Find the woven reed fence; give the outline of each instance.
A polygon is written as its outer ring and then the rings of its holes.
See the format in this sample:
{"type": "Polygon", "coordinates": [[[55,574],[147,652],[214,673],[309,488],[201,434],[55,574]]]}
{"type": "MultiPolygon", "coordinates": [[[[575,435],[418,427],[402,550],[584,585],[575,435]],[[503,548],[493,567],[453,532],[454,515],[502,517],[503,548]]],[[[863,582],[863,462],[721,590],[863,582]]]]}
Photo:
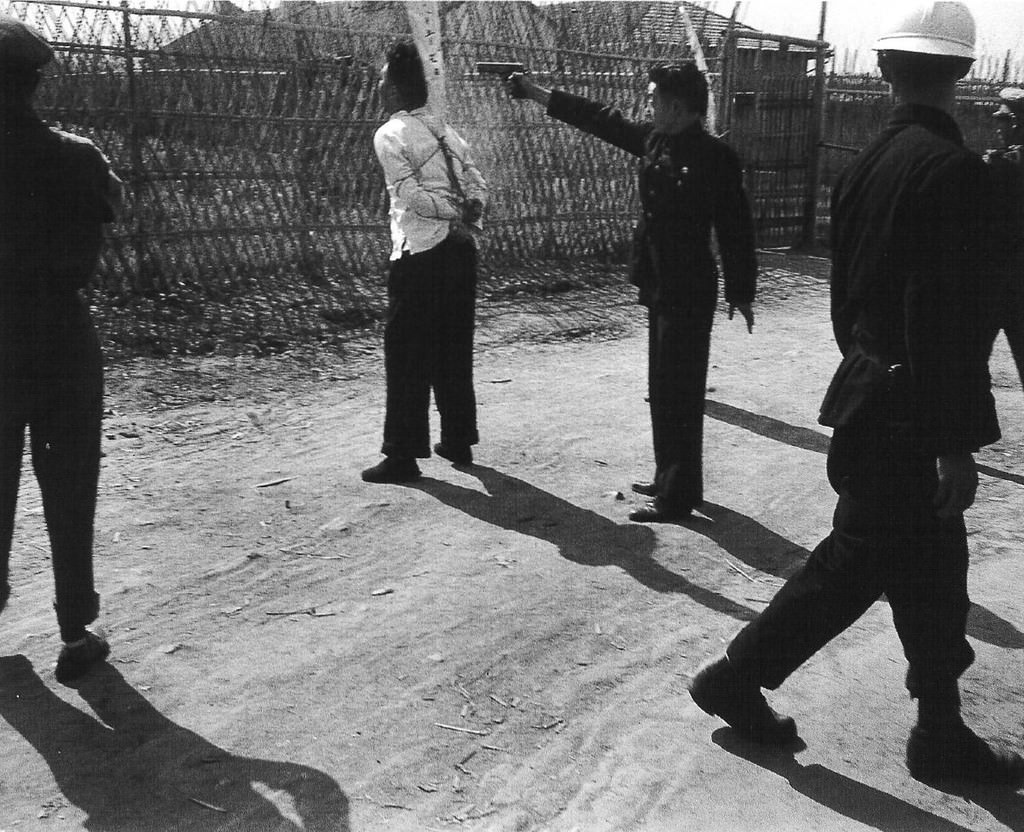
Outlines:
{"type": "MultiPolygon", "coordinates": [[[[376,89],[383,50],[408,24],[400,4],[392,4],[392,17],[341,16],[331,5],[300,4],[302,14],[246,13],[222,4],[223,13],[105,6],[93,3],[13,0],[9,11],[42,31],[58,54],[36,99],[40,115],[57,126],[94,139],[127,185],[126,211],[114,227],[92,295],[93,306],[112,348],[128,352],[207,352],[241,340],[271,351],[300,341],[341,339],[352,326],[378,321],[382,314],[388,237],[386,191],[371,145],[373,132],[385,120],[376,89]]],[[[477,60],[517,60],[529,66],[542,82],[637,108],[644,102],[646,65],[680,54],[680,46],[645,47],[629,57],[551,48],[550,32],[528,17],[511,16],[519,3],[470,3],[474,13],[491,15],[485,27],[495,37],[487,41],[458,37],[467,22],[453,17],[445,47],[450,119],[470,142],[490,185],[492,201],[481,258],[483,296],[551,291],[586,283],[619,281],[636,209],[635,164],[627,155],[548,118],[534,105],[507,100],[499,80],[475,73],[477,60]]],[[[370,12],[390,4],[366,3],[356,10],[370,12]]]]}
{"type": "MultiPolygon", "coordinates": [[[[302,341],[343,339],[351,328],[379,320],[383,312],[388,231],[386,191],[372,148],[372,133],[385,118],[375,86],[385,45],[409,27],[402,3],[289,3],[248,12],[226,1],[175,10],[61,0],[12,0],[9,11],[37,27],[55,46],[58,56],[38,97],[38,110],[50,123],[93,138],[127,184],[127,208],[115,226],[91,297],[111,347],[128,352],[206,352],[239,341],[272,351],[302,341]]],[[[516,60],[528,65],[541,82],[617,104],[633,116],[641,115],[649,63],[690,56],[684,36],[623,43],[622,34],[636,29],[644,3],[579,4],[544,13],[527,3],[443,3],[449,118],[470,141],[492,192],[482,253],[482,296],[506,297],[620,283],[637,209],[635,159],[548,118],[534,105],[507,100],[499,80],[475,73],[477,60],[516,60]]],[[[795,116],[806,122],[808,88],[801,77],[787,91],[763,86],[749,115],[737,114],[728,138],[751,157],[748,173],[763,241],[790,240],[806,154],[805,125],[786,124],[795,116]]],[[[711,81],[721,84],[712,58],[711,81]]],[[[670,2],[660,13],[677,13],[670,2]]]]}

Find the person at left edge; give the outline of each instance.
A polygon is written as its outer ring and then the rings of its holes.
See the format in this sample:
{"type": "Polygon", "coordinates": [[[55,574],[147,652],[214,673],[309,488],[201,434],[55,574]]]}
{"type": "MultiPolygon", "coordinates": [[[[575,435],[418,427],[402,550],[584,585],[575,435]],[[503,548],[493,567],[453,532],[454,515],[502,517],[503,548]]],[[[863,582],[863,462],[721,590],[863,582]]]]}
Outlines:
{"type": "Polygon", "coordinates": [[[718,241],[730,319],[738,309],[752,332],[757,267],[752,216],[742,179],[742,168],[735,151],[706,131],[702,122],[707,110],[708,88],[704,74],[692,63],[653,66],[648,72],[651,121],[638,122],[627,119],[618,109],[563,91],[541,87],[528,74],[516,73],[505,81],[510,97],[535,101],[545,107],[547,114],[641,158],[639,189],[642,212],[635,233],[631,281],[639,287],[639,303],[649,310],[648,388],[656,473],[651,483],[634,483],[633,490],[654,499],[629,515],[637,522],[684,521],[703,501],[702,447],[706,384],[712,326],[718,291],[718,271],[711,247],[712,228],[718,241]]]}
{"type": "Polygon", "coordinates": [[[384,336],[386,408],[381,462],[361,473],[367,482],[408,482],[421,476],[415,459],[430,457],[429,403],[432,389],[440,416],[441,440],[433,450],[455,464],[472,465],[472,446],[479,442],[473,375],[473,350],[477,249],[474,235],[479,229],[488,189],[463,138],[427,108],[427,81],[414,41],[402,37],[388,49],[380,83],[381,98],[391,117],[374,135],[374,148],[384,172],[389,197],[392,246],[388,284],[388,310],[384,336]]]}
{"type": "Polygon", "coordinates": [[[103,241],[103,225],[114,220],[122,185],[99,150],[88,140],[49,127],[34,113],[33,97],[54,52],[40,34],[11,15],[0,14],[0,610],[10,597],[9,565],[26,427],[50,541],[55,587],[55,609],[63,646],[57,660],[56,679],[68,685],[109,654],[108,641],[86,627],[99,616],[99,597],[94,589],[93,538],[100,460],[103,385],[101,347],[80,290],[86,286],[96,268],[103,241]]]}

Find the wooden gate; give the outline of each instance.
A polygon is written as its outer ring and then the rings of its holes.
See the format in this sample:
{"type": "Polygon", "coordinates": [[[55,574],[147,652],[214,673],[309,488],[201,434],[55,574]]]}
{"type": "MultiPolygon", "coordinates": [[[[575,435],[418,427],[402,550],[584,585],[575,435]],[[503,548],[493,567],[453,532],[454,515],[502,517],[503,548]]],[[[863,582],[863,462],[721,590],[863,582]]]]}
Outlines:
{"type": "Polygon", "coordinates": [[[824,61],[827,44],[820,41],[803,41],[767,35],[754,41],[747,33],[726,39],[721,68],[722,106],[719,130],[742,158],[758,231],[758,243],[763,247],[782,247],[814,243],[819,150],[824,97],[824,61]]]}

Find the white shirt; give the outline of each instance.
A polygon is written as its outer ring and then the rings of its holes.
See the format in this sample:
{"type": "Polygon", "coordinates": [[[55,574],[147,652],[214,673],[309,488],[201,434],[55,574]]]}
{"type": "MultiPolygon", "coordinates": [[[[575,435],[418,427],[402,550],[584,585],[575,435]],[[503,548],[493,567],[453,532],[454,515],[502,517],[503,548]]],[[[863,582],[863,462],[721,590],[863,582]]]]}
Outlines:
{"type": "Polygon", "coordinates": [[[448,235],[452,221],[461,218],[461,199],[453,189],[444,157],[436,136],[443,136],[451,152],[454,170],[466,199],[478,199],[486,205],[487,185],[471,157],[468,145],[456,131],[423,107],[411,111],[399,110],[375,132],[374,148],[383,170],[390,199],[390,224],[393,247],[390,260],[400,259],[404,252],[417,253],[437,246],[448,235]]]}

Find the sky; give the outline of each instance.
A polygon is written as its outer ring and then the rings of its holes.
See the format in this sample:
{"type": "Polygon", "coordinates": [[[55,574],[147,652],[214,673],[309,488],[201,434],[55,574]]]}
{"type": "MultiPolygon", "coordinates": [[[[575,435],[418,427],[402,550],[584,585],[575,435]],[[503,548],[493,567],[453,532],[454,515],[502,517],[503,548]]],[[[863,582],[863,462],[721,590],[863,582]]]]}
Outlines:
{"type": "MultiPolygon", "coordinates": [[[[827,0],[825,39],[833,45],[840,56],[845,51],[857,50],[860,62],[872,62],[871,46],[895,11],[907,7],[905,3],[877,0],[827,0]]],[[[1013,62],[1024,61],[1024,3],[1019,0],[974,0],[968,4],[974,14],[978,30],[978,54],[1003,59],[1009,50],[1013,62]]],[[[817,36],[821,9],[821,0],[747,0],[740,4],[738,19],[756,28],[773,33],[813,38],[817,36]]],[[[709,10],[730,16],[736,3],[732,0],[720,0],[707,3],[709,10]]]]}
{"type": "MultiPolygon", "coordinates": [[[[870,48],[894,11],[912,4],[912,0],[827,0],[825,39],[836,49],[836,71],[869,71],[874,65],[874,55],[870,48]],[[843,66],[843,60],[856,65],[843,66]]],[[[966,0],[975,15],[978,28],[978,54],[1002,62],[1009,52],[1012,62],[1018,66],[1016,74],[1024,83],[1024,0],[966,0]]],[[[740,21],[766,32],[812,38],[817,37],[822,0],[741,0],[737,16],[740,21]]],[[[200,10],[209,8],[211,0],[130,0],[130,5],[139,7],[200,10]]],[[[738,0],[695,0],[698,4],[727,17],[731,15],[738,0]]],[[[233,0],[242,8],[276,6],[281,0],[233,0]]],[[[542,4],[572,0],[534,0],[542,4]]],[[[115,6],[118,0],[98,0],[115,6]]],[[[477,0],[481,2],[500,2],[504,0],[477,0]]]]}

